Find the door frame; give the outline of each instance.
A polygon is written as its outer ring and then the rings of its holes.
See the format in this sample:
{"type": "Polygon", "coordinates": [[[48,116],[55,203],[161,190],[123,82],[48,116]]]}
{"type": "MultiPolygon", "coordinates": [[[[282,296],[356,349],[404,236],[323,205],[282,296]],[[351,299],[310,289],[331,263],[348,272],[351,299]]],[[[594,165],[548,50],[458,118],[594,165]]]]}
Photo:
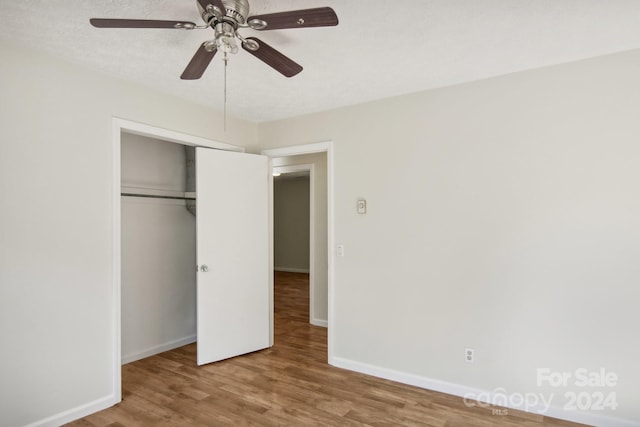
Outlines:
{"type": "MultiPolygon", "coordinates": [[[[112,343],[113,347],[112,362],[112,381],[114,404],[121,402],[122,398],[122,387],[121,368],[122,364],[121,349],[121,224],[121,139],[122,133],[127,133],[184,145],[210,148],[228,151],[245,152],[245,148],[171,130],[112,116],[112,186],[111,190],[112,196],[112,249],[112,308],[112,343]]],[[[272,302],[269,311],[273,312],[272,302]]]]}
{"type": "MultiPolygon", "coordinates": [[[[316,326],[328,327],[326,322],[320,321],[315,317],[315,307],[314,305],[315,299],[315,254],[315,177],[314,164],[296,164],[298,165],[278,166],[272,166],[272,172],[288,173],[297,172],[309,172],[309,207],[310,211],[309,220],[309,307],[309,322],[316,326]]],[[[275,269],[275,261],[274,263],[274,271],[275,269]]]]}
{"type": "MultiPolygon", "coordinates": [[[[333,363],[334,356],[333,349],[335,349],[333,328],[334,324],[334,309],[335,297],[334,280],[335,260],[333,255],[335,246],[334,213],[334,145],[333,141],[326,141],[317,143],[289,146],[279,148],[262,150],[261,154],[265,155],[271,158],[282,157],[287,157],[307,154],[326,153],[327,159],[327,241],[328,281],[327,285],[328,291],[327,323],[328,333],[327,345],[328,349],[328,360],[330,364],[333,363]]],[[[271,214],[270,223],[270,245],[273,249],[273,177],[271,175],[270,180],[270,210],[271,214]]],[[[272,248],[270,263],[273,267],[273,250],[272,248]]]]}

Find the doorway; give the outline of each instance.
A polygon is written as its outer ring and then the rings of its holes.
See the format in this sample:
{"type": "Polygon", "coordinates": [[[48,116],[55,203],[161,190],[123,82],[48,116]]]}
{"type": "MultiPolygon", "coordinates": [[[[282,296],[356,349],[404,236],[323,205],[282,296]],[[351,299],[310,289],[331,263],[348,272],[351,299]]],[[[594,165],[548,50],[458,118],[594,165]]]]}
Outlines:
{"type": "MultiPolygon", "coordinates": [[[[290,238],[285,242],[278,242],[278,230],[274,230],[274,256],[278,251],[287,253],[304,251],[308,258],[309,288],[309,323],[316,326],[327,327],[328,295],[328,260],[327,231],[327,196],[326,153],[315,153],[311,154],[282,157],[272,159],[274,174],[281,173],[281,177],[274,177],[275,183],[285,175],[283,183],[302,181],[307,173],[309,180],[308,206],[296,206],[294,202],[289,208],[302,214],[306,212],[307,248],[295,247],[297,242],[290,238]],[[290,180],[286,176],[294,176],[290,180]]],[[[282,267],[278,263],[277,257],[274,261],[274,268],[282,267]]],[[[275,204],[278,200],[274,200],[274,214],[278,213],[275,204]]],[[[278,218],[274,218],[274,224],[278,224],[278,218]]],[[[276,188],[274,183],[274,197],[276,188]]],[[[288,213],[292,217],[296,216],[288,213]]]]}
{"type": "Polygon", "coordinates": [[[314,325],[328,328],[327,350],[330,364],[332,360],[332,336],[331,329],[332,317],[333,273],[334,266],[333,249],[333,159],[332,142],[321,143],[288,147],[262,151],[271,158],[274,173],[297,173],[308,172],[310,181],[309,274],[309,322],[314,325]]]}

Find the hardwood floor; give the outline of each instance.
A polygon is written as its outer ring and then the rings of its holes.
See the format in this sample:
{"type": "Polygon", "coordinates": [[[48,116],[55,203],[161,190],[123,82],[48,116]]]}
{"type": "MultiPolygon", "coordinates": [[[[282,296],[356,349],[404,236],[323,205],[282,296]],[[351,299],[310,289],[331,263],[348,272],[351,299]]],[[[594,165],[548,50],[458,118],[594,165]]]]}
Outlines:
{"type": "Polygon", "coordinates": [[[327,364],[326,329],[309,325],[308,274],[277,273],[275,289],[275,346],[269,349],[201,367],[196,367],[196,344],[189,345],[123,366],[123,401],[118,405],[69,424],[76,427],[91,426],[243,426],[247,425],[270,426],[437,426],[442,427],[465,426],[579,426],[576,424],[511,410],[505,415],[493,415],[490,408],[467,408],[459,397],[433,392],[332,367],[327,364]]]}

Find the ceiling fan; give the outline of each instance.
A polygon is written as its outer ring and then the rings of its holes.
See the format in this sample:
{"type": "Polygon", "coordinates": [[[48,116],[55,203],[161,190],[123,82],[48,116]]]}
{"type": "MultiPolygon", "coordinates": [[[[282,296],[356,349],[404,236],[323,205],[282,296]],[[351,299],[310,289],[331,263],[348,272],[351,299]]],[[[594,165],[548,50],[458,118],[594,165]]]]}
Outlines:
{"type": "Polygon", "coordinates": [[[248,0],[197,0],[199,11],[205,24],[200,26],[188,21],[147,20],[135,19],[112,19],[90,18],[91,25],[98,28],[154,28],[192,30],[212,27],[215,33],[215,38],[202,43],[182,74],[180,79],[191,80],[200,78],[217,52],[222,51],[226,63],[228,53],[238,53],[238,39],[243,49],[287,77],[291,77],[301,72],[304,68],[277,50],[255,37],[244,37],[237,31],[241,28],[249,28],[260,31],[297,28],[332,26],[338,25],[338,17],[332,8],[324,7],[249,16],[250,7],[248,0]]]}

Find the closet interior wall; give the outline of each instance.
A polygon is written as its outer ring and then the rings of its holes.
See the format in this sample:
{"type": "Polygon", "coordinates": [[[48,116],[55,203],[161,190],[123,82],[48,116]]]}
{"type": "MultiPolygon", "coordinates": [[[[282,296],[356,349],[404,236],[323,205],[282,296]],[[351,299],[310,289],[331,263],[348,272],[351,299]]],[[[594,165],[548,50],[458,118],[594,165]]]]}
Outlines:
{"type": "Polygon", "coordinates": [[[194,151],[192,147],[136,135],[123,133],[121,152],[121,181],[123,194],[141,194],[149,197],[121,196],[122,234],[121,238],[122,252],[122,359],[123,364],[196,341],[196,246],[195,201],[184,199],[185,191],[195,191],[194,168],[194,151]]]}

